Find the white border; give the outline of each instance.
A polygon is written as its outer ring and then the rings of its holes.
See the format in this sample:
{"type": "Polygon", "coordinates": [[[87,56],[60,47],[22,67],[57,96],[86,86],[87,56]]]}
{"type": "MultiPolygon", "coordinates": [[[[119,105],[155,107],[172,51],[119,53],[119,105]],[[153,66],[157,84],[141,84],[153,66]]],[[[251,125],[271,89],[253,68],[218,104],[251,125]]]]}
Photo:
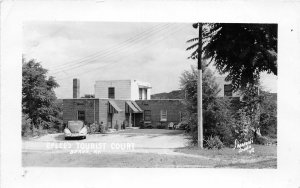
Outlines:
{"type": "Polygon", "coordinates": [[[287,2],[281,1],[274,2],[268,1],[250,3],[249,1],[227,1],[223,2],[217,1],[210,2],[206,1],[201,2],[193,1],[184,2],[180,1],[118,1],[113,1],[36,1],[5,1],[1,3],[1,115],[1,186],[6,187],[111,187],[117,186],[140,187],[155,187],[159,186],[178,187],[206,186],[213,187],[221,187],[225,185],[237,187],[300,187],[299,176],[300,158],[299,152],[295,149],[299,148],[299,128],[300,76],[296,75],[300,67],[299,59],[300,49],[300,13],[299,4],[296,0],[287,2]],[[20,135],[21,115],[21,71],[22,37],[22,22],[35,20],[40,21],[116,21],[149,22],[226,22],[279,23],[279,50],[278,60],[279,64],[278,95],[278,131],[278,170],[208,169],[150,169],[70,168],[30,168],[22,169],[21,164],[21,139],[20,135]]]}

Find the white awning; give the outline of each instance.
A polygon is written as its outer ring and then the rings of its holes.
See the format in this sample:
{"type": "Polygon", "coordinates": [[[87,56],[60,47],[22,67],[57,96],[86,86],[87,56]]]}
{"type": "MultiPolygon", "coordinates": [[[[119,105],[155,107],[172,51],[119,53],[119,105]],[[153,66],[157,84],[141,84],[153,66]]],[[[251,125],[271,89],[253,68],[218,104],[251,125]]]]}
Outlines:
{"type": "Polygon", "coordinates": [[[108,112],[111,113],[117,113],[122,111],[121,108],[119,108],[115,102],[116,101],[108,101],[109,103],[109,107],[108,112]]]}
{"type": "Polygon", "coordinates": [[[141,112],[143,112],[143,111],[138,105],[135,101],[131,101],[134,106],[141,112]]]}
{"type": "Polygon", "coordinates": [[[130,109],[131,109],[133,113],[139,113],[140,111],[133,105],[131,101],[126,101],[126,112],[129,113],[130,109]]]}
{"type": "Polygon", "coordinates": [[[153,88],[151,86],[139,85],[137,86],[140,88],[144,88],[149,89],[153,88]]]}

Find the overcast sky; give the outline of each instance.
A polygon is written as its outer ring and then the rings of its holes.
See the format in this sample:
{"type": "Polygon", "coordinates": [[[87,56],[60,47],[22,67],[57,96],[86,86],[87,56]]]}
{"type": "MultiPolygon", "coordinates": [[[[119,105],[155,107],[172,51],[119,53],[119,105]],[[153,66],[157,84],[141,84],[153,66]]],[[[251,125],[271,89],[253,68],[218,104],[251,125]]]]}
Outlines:
{"type": "MultiPolygon", "coordinates": [[[[185,23],[141,23],[83,22],[30,22],[23,25],[23,43],[24,55],[27,60],[34,58],[41,63],[43,67],[49,70],[49,74],[55,77],[60,86],[55,91],[58,98],[72,98],[72,78],[80,78],[81,95],[94,93],[94,84],[96,80],[135,79],[151,83],[152,87],[152,93],[168,92],[173,90],[177,90],[180,86],[179,81],[180,74],[185,70],[189,70],[191,65],[196,65],[196,61],[187,59],[191,51],[184,50],[191,44],[186,43],[187,40],[197,36],[198,31],[189,24],[185,23]]],[[[262,83],[265,88],[272,92],[277,92],[277,77],[273,75],[262,74],[262,83]]]]}

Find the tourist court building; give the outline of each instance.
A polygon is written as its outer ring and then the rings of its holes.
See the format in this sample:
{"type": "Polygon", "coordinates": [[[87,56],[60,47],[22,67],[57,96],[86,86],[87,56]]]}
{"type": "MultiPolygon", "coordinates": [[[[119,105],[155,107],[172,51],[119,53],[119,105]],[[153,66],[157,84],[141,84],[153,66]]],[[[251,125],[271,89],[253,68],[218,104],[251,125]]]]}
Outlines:
{"type": "Polygon", "coordinates": [[[96,81],[94,86],[95,90],[95,98],[80,98],[80,83],[79,79],[73,79],[73,98],[67,99],[63,99],[63,120],[65,124],[69,121],[74,120],[82,120],[87,125],[95,123],[100,124],[109,129],[118,129],[122,127],[145,127],[149,126],[155,128],[160,126],[167,128],[169,123],[177,124],[182,120],[184,108],[183,104],[184,100],[180,99],[158,99],[152,100],[150,99],[151,93],[151,84],[135,80],[104,80],[96,81]]]}

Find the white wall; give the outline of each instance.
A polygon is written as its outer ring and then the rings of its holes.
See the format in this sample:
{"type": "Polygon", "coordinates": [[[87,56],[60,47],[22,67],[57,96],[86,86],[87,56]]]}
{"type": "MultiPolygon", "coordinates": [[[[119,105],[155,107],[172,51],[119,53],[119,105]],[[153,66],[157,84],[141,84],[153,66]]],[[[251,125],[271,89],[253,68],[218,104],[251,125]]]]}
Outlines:
{"type": "MultiPolygon", "coordinates": [[[[146,87],[147,87],[147,95],[147,99],[150,99],[151,93],[151,85],[148,83],[135,80],[99,80],[101,81],[96,81],[95,86],[95,98],[106,99],[108,98],[108,88],[110,87],[114,87],[115,89],[115,99],[132,100],[139,100],[139,86],[146,87]]],[[[144,90],[143,93],[143,99],[146,99],[146,93],[144,90]]]]}
{"type": "MultiPolygon", "coordinates": [[[[150,99],[151,93],[151,84],[149,83],[136,80],[132,80],[131,85],[131,100],[139,100],[139,86],[149,87],[147,89],[147,99],[150,99]]],[[[144,90],[142,93],[142,99],[146,99],[146,93],[144,90]]]]}
{"type": "Polygon", "coordinates": [[[95,86],[95,98],[104,98],[104,99],[108,98],[108,88],[110,87],[114,87],[115,89],[115,99],[118,99],[131,100],[131,80],[107,80],[105,81],[96,81],[95,86]]]}
{"type": "MultiPolygon", "coordinates": [[[[225,84],[229,84],[232,82],[227,82],[225,81],[225,77],[223,77],[219,76],[221,77],[216,77],[216,82],[218,83],[220,91],[217,96],[219,97],[223,97],[225,96],[224,93],[224,86],[225,84]]],[[[231,95],[234,97],[239,97],[240,95],[236,92],[231,95]]]]}

